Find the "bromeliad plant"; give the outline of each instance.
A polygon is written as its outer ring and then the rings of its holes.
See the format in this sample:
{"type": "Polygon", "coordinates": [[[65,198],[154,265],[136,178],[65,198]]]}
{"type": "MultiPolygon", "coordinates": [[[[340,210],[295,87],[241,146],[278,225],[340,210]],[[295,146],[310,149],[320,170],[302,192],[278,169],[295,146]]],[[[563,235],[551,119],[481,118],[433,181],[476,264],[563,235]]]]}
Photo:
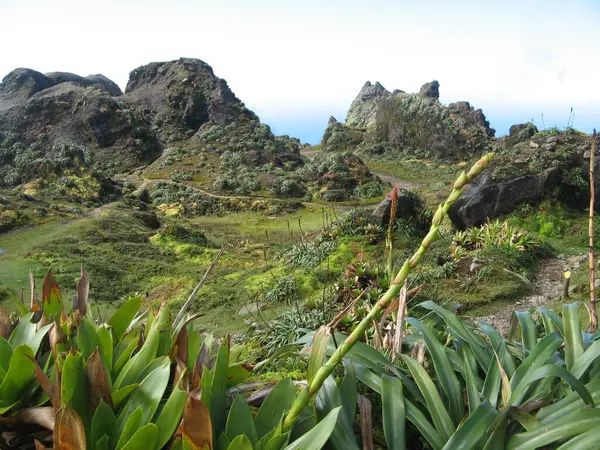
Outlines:
{"type": "Polygon", "coordinates": [[[72,311],[67,315],[63,310],[60,291],[50,272],[44,279],[41,304],[35,304],[32,312],[21,308],[23,314],[7,339],[0,337],[0,427],[9,438],[1,447],[42,449],[49,445],[56,449],[128,450],[143,449],[272,449],[321,448],[330,435],[338,414],[337,410],[306,432],[293,435],[281,430],[281,418],[296,396],[296,387],[289,379],[277,385],[259,408],[254,417],[246,401],[239,393],[245,389],[240,385],[250,374],[251,367],[232,360],[229,337],[219,343],[210,336],[203,337],[191,324],[195,316],[180,314],[173,320],[168,304],[164,304],[158,309],[139,313],[142,301],[138,295],[127,299],[106,323],[97,323],[88,309],[87,296],[89,286],[87,273],[83,269],[72,311]]]}
{"type": "MultiPolygon", "coordinates": [[[[419,448],[419,439],[423,438],[432,449],[532,450],[537,448],[596,449],[600,440],[600,334],[588,334],[581,328],[580,303],[562,305],[562,317],[546,308],[538,308],[539,325],[531,312],[515,312],[507,341],[494,328],[484,323],[473,329],[444,307],[429,301],[420,305],[430,312],[424,319],[407,318],[409,335],[403,340],[411,356],[403,354],[399,364],[392,364],[385,355],[362,343],[357,343],[346,355],[346,366],[357,379],[381,398],[384,434],[388,447],[394,449],[419,448]]],[[[333,355],[337,350],[332,342],[327,342],[326,355],[333,355]]],[[[298,342],[306,344],[316,339],[309,335],[298,342]]],[[[359,449],[359,445],[346,443],[344,449],[359,449]]],[[[346,426],[338,420],[338,432],[346,426]]],[[[345,337],[338,333],[337,341],[345,337]]]]}

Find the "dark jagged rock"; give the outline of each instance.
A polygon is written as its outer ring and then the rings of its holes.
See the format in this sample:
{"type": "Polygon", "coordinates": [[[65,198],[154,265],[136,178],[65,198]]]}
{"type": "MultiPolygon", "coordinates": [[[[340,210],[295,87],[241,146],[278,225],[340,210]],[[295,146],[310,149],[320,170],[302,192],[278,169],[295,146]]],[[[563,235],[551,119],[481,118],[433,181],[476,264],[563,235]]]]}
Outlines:
{"type": "Polygon", "coordinates": [[[329,120],[328,121],[328,125],[329,125],[333,124],[338,123],[337,119],[333,116],[330,116],[329,120]]]}
{"type": "Polygon", "coordinates": [[[148,64],[131,71],[123,100],[146,113],[148,121],[152,123],[161,139],[166,142],[187,139],[193,136],[204,124],[225,126],[239,120],[257,120],[256,116],[241,102],[229,88],[225,80],[215,76],[211,67],[201,60],[183,58],[176,61],[148,64]]]}
{"type": "Polygon", "coordinates": [[[465,119],[469,125],[481,127],[489,137],[493,137],[495,134],[495,130],[491,128],[489,122],[481,109],[474,109],[469,102],[463,101],[448,104],[448,110],[453,114],[459,115],[465,119]]]}
{"type": "Polygon", "coordinates": [[[431,82],[425,83],[421,88],[418,94],[419,96],[427,98],[438,99],[439,97],[439,83],[436,79],[431,82]]]}

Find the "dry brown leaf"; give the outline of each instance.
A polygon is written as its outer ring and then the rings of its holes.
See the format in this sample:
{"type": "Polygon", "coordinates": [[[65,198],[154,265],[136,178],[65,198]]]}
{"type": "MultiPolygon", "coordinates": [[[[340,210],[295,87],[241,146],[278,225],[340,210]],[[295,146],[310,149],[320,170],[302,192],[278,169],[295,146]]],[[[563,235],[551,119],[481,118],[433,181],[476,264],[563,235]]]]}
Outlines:
{"type": "Polygon", "coordinates": [[[56,419],[54,431],[54,450],[86,450],[86,437],[83,423],[80,417],[72,408],[66,405],[56,413],[56,419]]]}
{"type": "Polygon", "coordinates": [[[77,284],[77,308],[84,317],[87,312],[87,308],[90,282],[89,279],[89,275],[82,265],[81,270],[81,277],[77,284]]]}
{"type": "Polygon", "coordinates": [[[98,348],[97,347],[88,359],[86,365],[86,370],[90,386],[90,402],[92,411],[95,412],[102,399],[108,405],[112,407],[112,402],[111,393],[108,381],[108,376],[99,354],[98,348]]]}
{"type": "Polygon", "coordinates": [[[59,345],[67,343],[67,338],[61,326],[56,321],[53,326],[50,330],[49,337],[51,349],[53,354],[56,360],[57,346],[59,345]]]}
{"type": "Polygon", "coordinates": [[[372,409],[371,402],[365,397],[359,394],[358,401],[360,416],[360,424],[362,439],[362,450],[373,450],[373,437],[372,414],[372,409]]]}
{"type": "Polygon", "coordinates": [[[199,389],[189,393],[187,401],[184,410],[183,417],[176,435],[187,442],[191,450],[213,450],[212,425],[209,410],[201,400],[201,395],[199,389]]]}

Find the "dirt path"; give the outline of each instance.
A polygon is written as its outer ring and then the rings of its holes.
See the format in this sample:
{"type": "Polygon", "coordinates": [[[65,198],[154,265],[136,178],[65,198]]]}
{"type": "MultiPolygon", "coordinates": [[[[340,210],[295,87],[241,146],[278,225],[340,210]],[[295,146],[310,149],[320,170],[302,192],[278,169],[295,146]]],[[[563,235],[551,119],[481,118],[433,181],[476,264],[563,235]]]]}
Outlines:
{"type": "MultiPolygon", "coordinates": [[[[228,195],[216,194],[196,186],[187,185],[197,190],[210,197],[220,199],[253,200],[259,200],[279,202],[286,202],[294,199],[289,199],[274,197],[270,197],[242,195],[228,195]]],[[[298,201],[298,202],[305,206],[328,208],[332,207],[339,211],[348,211],[362,205],[359,203],[347,203],[343,204],[331,203],[322,203],[298,201]]],[[[168,179],[146,179],[139,177],[142,182],[139,189],[147,188],[153,184],[161,182],[165,183],[186,185],[185,183],[175,182],[168,179]]]]}
{"type": "Polygon", "coordinates": [[[505,336],[508,331],[513,310],[525,311],[549,304],[549,303],[562,295],[563,288],[564,272],[578,267],[587,260],[587,254],[573,256],[568,258],[560,256],[542,261],[541,266],[533,281],[533,292],[529,295],[518,300],[514,304],[506,306],[492,314],[478,317],[478,320],[483,320],[497,328],[505,336]]]}

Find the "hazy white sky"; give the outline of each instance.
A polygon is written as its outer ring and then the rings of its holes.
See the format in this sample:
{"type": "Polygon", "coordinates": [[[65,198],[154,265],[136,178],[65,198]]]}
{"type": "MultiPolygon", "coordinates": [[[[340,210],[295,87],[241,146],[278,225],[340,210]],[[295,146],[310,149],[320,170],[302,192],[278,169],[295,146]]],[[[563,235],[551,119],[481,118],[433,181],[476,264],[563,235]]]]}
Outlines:
{"type": "Polygon", "coordinates": [[[575,112],[575,127],[587,131],[600,126],[600,91],[597,84],[600,72],[600,0],[412,0],[352,0],[254,1],[232,0],[0,0],[0,78],[18,66],[42,71],[68,71],[83,75],[102,73],[124,88],[130,71],[144,63],[188,57],[200,58],[212,66],[217,75],[226,79],[234,92],[279,134],[290,134],[311,142],[318,142],[330,114],[342,120],[351,102],[366,80],[379,81],[387,88],[414,92],[426,81],[439,80],[442,103],[466,99],[484,111],[498,135],[505,133],[511,124],[532,120],[540,127],[543,112],[546,126],[566,127],[571,106],[575,112]]]}

